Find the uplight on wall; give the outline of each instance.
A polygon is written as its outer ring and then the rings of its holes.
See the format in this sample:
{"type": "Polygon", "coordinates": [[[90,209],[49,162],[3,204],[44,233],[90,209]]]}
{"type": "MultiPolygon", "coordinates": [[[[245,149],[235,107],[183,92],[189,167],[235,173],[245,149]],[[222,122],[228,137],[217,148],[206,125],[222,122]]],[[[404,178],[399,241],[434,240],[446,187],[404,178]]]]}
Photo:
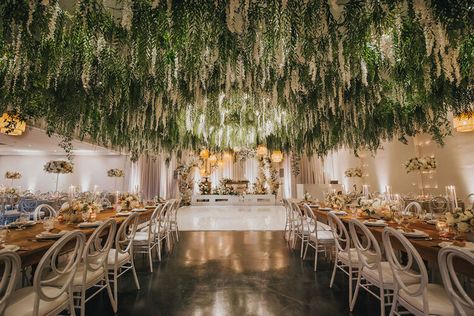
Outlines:
{"type": "Polygon", "coordinates": [[[3,133],[7,135],[14,136],[19,136],[23,134],[25,132],[26,128],[26,122],[20,119],[19,115],[10,115],[7,113],[3,113],[3,114],[0,118],[0,133],[3,133]]]}
{"type": "Polygon", "coordinates": [[[470,132],[474,131],[474,113],[469,113],[471,114],[464,113],[453,118],[453,123],[454,127],[457,132],[470,132]]]}

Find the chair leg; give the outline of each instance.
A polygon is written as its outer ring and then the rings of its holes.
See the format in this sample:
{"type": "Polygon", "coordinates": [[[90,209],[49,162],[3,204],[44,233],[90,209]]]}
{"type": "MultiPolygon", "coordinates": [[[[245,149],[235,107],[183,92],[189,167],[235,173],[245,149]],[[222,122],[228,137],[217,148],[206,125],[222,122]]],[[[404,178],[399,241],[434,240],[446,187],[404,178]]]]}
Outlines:
{"type": "Polygon", "coordinates": [[[118,308],[118,280],[117,276],[118,274],[116,269],[114,266],[113,279],[113,288],[114,306],[114,310],[117,310],[118,308]]]}
{"type": "Polygon", "coordinates": [[[162,258],[161,257],[161,248],[162,240],[158,240],[157,245],[157,253],[158,259],[161,263],[162,258]]]}
{"type": "MultiPolygon", "coordinates": [[[[117,309],[118,301],[117,301],[114,299],[110,285],[110,283],[107,272],[105,272],[105,279],[107,291],[111,305],[112,305],[113,311],[115,313],[117,313],[117,309]]],[[[117,282],[114,283],[117,284],[117,282]]]]}
{"type": "Polygon", "coordinates": [[[85,315],[85,289],[83,286],[81,290],[80,305],[80,315],[83,316],[85,315]]]}
{"type": "Polygon", "coordinates": [[[398,292],[399,291],[395,292],[393,297],[392,306],[390,312],[389,316],[390,315],[391,316],[395,315],[395,314],[398,309],[398,292]]]}
{"type": "Polygon", "coordinates": [[[385,292],[383,286],[381,286],[380,289],[380,308],[381,306],[380,316],[385,316],[385,292]]]}
{"type": "Polygon", "coordinates": [[[150,269],[151,274],[153,271],[152,253],[152,249],[151,250],[149,247],[148,252],[149,263],[150,269]]]}
{"type": "Polygon", "coordinates": [[[137,276],[134,262],[133,258],[133,256],[131,260],[132,272],[134,279],[135,284],[137,288],[137,290],[140,290],[140,286],[139,281],[137,276]]]}
{"type": "Polygon", "coordinates": [[[334,264],[334,266],[331,279],[330,284],[330,288],[332,288],[334,282],[335,276],[337,265],[337,256],[336,256],[334,264]]]}
{"type": "Polygon", "coordinates": [[[317,271],[318,255],[318,245],[316,242],[315,249],[314,264],[314,271],[317,271]]]}
{"type": "Polygon", "coordinates": [[[360,288],[361,277],[360,272],[358,275],[357,282],[353,298],[352,297],[352,301],[350,305],[350,311],[352,312],[355,306],[356,300],[357,300],[360,288]]]}
{"type": "Polygon", "coordinates": [[[353,291],[352,287],[353,275],[352,267],[353,266],[349,265],[349,306],[351,306],[352,302],[352,295],[353,291]]]}
{"type": "Polygon", "coordinates": [[[303,261],[306,257],[309,244],[309,240],[306,244],[305,249],[303,255],[303,261]]]}
{"type": "Polygon", "coordinates": [[[69,311],[71,316],[75,316],[75,307],[74,302],[73,291],[71,290],[69,290],[69,311]]]}
{"type": "MultiPolygon", "coordinates": [[[[303,250],[305,242],[305,238],[303,234],[301,240],[300,254],[300,258],[304,257],[303,256],[303,250]]],[[[307,243],[310,241],[306,241],[307,243]]]]}

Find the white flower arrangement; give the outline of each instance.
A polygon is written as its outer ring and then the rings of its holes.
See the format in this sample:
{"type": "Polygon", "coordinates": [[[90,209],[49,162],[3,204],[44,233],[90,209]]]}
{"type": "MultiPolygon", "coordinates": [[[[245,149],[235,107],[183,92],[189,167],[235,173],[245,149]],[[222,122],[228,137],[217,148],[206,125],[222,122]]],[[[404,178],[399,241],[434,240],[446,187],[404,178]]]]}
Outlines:
{"type": "Polygon", "coordinates": [[[304,199],[305,201],[309,201],[313,198],[312,197],[310,193],[306,191],[304,194],[304,199]]]}
{"type": "Polygon", "coordinates": [[[60,213],[66,221],[76,222],[80,222],[82,219],[82,213],[90,213],[88,214],[96,213],[94,214],[100,213],[102,209],[101,205],[93,201],[87,201],[80,199],[73,199],[72,201],[64,203],[61,207],[59,211],[60,213]]]}
{"type": "Polygon", "coordinates": [[[409,173],[415,171],[428,171],[433,170],[437,168],[436,158],[432,155],[433,156],[417,157],[411,158],[404,163],[404,167],[405,167],[407,173],[409,173]]]}
{"type": "Polygon", "coordinates": [[[232,186],[228,186],[226,185],[229,181],[233,181],[232,180],[228,178],[224,178],[220,180],[219,184],[220,185],[213,190],[213,194],[218,195],[237,195],[237,193],[232,186]]]}
{"type": "Polygon", "coordinates": [[[256,155],[256,150],[254,149],[242,149],[236,153],[236,159],[240,161],[245,161],[254,158],[256,155]]]}
{"type": "Polygon", "coordinates": [[[361,178],[362,176],[362,169],[359,167],[354,167],[356,168],[351,168],[347,169],[344,173],[346,177],[357,177],[361,178]]]}
{"type": "Polygon", "coordinates": [[[71,162],[63,160],[54,160],[47,162],[44,166],[44,171],[48,173],[63,174],[72,173],[73,171],[73,165],[71,162]]]}
{"type": "Polygon", "coordinates": [[[211,192],[211,183],[208,179],[207,177],[203,177],[199,183],[198,185],[199,187],[200,194],[205,195],[209,195],[211,192]]]}
{"type": "Polygon", "coordinates": [[[16,188],[12,187],[8,187],[4,189],[4,193],[10,195],[19,195],[19,190],[16,188]]]}
{"type": "Polygon", "coordinates": [[[463,233],[474,232],[474,215],[472,210],[468,209],[463,211],[461,208],[456,208],[454,211],[446,213],[446,223],[450,226],[456,229],[458,232],[463,233]]]}
{"type": "Polygon", "coordinates": [[[398,202],[394,200],[384,200],[377,198],[373,199],[361,199],[359,203],[360,208],[362,212],[364,212],[369,216],[378,215],[383,216],[390,217],[390,212],[396,211],[399,207],[398,202]]]}
{"type": "Polygon", "coordinates": [[[114,168],[107,171],[107,176],[110,177],[123,177],[124,175],[124,171],[122,169],[114,168]]]}
{"type": "Polygon", "coordinates": [[[119,205],[120,209],[125,210],[134,209],[132,208],[137,208],[140,204],[138,196],[135,194],[128,193],[124,193],[120,195],[119,200],[119,205]]]}
{"type": "Polygon", "coordinates": [[[14,171],[8,171],[5,173],[5,177],[6,179],[15,180],[20,179],[22,176],[20,172],[14,171]]]}
{"type": "Polygon", "coordinates": [[[332,193],[327,193],[325,196],[325,203],[331,206],[332,207],[339,208],[343,208],[346,204],[350,203],[351,199],[348,195],[343,194],[339,192],[338,193],[334,192],[332,193]]]}

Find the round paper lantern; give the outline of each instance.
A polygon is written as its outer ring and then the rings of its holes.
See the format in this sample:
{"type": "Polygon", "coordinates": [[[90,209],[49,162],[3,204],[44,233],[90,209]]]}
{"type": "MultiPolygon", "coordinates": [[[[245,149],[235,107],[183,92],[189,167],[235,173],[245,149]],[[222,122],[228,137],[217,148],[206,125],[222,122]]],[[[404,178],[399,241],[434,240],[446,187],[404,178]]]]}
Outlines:
{"type": "Polygon", "coordinates": [[[216,155],[212,154],[214,155],[211,155],[208,159],[208,160],[211,164],[215,164],[217,162],[217,158],[216,155]]]}
{"type": "Polygon", "coordinates": [[[265,145],[260,145],[258,146],[256,151],[257,155],[261,156],[265,156],[267,153],[267,149],[265,145]]]}
{"type": "Polygon", "coordinates": [[[201,150],[199,155],[200,155],[201,158],[205,160],[208,159],[210,154],[208,150],[206,149],[202,149],[204,150],[201,150]]]}
{"type": "Polygon", "coordinates": [[[457,132],[469,132],[474,131],[474,113],[473,113],[469,115],[467,114],[462,114],[453,118],[453,125],[457,132]]]}
{"type": "Polygon", "coordinates": [[[26,122],[20,119],[18,115],[10,115],[7,113],[3,113],[3,114],[0,118],[0,132],[11,136],[19,136],[23,134],[25,132],[26,128],[26,122]]]}
{"type": "Polygon", "coordinates": [[[283,155],[281,151],[279,150],[274,150],[271,156],[272,163],[273,162],[278,163],[282,162],[283,158],[283,155]]]}

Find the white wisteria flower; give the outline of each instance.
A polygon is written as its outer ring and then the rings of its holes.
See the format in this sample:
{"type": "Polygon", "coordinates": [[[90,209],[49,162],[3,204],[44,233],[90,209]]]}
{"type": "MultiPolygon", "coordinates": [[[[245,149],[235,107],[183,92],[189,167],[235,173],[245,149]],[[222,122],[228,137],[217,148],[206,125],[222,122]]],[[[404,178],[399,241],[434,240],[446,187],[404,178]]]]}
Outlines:
{"type": "Polygon", "coordinates": [[[432,155],[432,156],[417,157],[411,158],[404,163],[403,165],[405,168],[407,173],[409,173],[415,171],[428,171],[433,170],[437,168],[436,158],[432,155]]]}

